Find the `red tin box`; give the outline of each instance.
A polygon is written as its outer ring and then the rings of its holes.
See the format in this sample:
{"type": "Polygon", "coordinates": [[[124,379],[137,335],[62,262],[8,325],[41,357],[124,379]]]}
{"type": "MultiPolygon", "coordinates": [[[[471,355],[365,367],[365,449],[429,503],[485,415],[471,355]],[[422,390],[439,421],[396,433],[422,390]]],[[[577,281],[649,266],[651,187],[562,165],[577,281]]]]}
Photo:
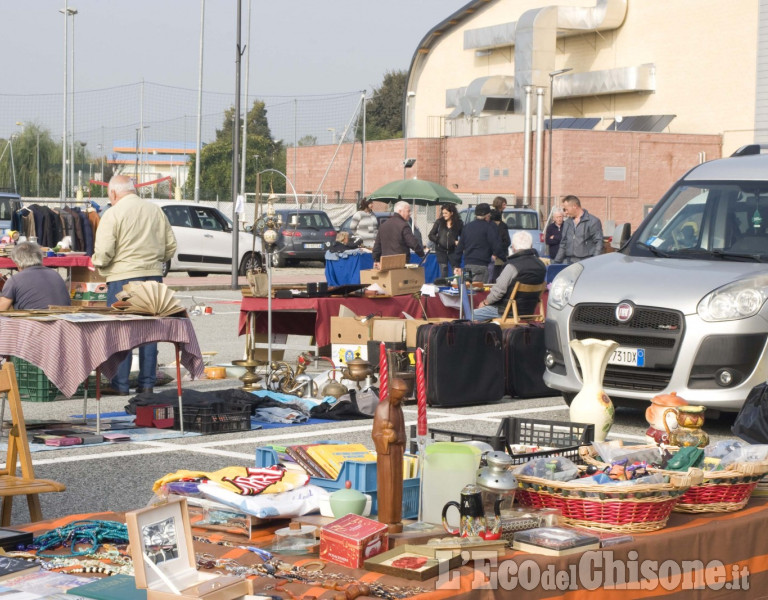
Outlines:
{"type": "Polygon", "coordinates": [[[349,514],[323,527],[320,532],[320,559],[351,568],[362,568],[364,561],[388,550],[388,530],[387,525],[358,515],[349,514]]]}

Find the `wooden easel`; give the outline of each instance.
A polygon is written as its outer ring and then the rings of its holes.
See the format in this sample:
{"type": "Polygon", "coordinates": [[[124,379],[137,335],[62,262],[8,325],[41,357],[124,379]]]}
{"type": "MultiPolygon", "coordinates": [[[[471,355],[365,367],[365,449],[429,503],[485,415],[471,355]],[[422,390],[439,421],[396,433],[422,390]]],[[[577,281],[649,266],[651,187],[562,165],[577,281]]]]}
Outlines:
{"type": "Polygon", "coordinates": [[[0,370],[0,394],[6,394],[12,417],[12,426],[8,434],[8,447],[5,465],[0,471],[0,496],[2,500],[2,508],[0,512],[0,526],[10,526],[13,496],[26,495],[31,522],[42,520],[42,516],[39,493],[66,491],[66,486],[56,481],[35,478],[30,452],[29,445],[14,367],[10,362],[6,362],[0,370]],[[17,466],[20,462],[21,476],[17,476],[17,466]]]}

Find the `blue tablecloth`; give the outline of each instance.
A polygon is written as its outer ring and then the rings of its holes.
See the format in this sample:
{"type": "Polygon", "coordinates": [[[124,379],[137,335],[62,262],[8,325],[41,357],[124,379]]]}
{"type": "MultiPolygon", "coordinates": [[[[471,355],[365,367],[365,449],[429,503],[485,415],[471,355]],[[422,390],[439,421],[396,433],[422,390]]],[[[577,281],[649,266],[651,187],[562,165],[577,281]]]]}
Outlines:
{"type": "MultiPolygon", "coordinates": [[[[336,260],[326,260],[325,275],[329,287],[343,285],[360,284],[360,271],[374,268],[371,253],[359,253],[361,254],[342,255],[336,260]]],[[[434,254],[429,254],[424,264],[425,272],[425,283],[431,283],[440,276],[438,263],[434,254]]],[[[410,263],[419,264],[422,259],[412,253],[410,263]]]]}

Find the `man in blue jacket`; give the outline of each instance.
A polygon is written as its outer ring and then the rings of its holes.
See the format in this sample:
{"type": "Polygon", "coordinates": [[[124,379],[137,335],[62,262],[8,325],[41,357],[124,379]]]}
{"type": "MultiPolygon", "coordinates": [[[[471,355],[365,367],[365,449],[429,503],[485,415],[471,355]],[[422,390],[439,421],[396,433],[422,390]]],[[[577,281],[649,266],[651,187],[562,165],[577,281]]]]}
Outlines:
{"type": "MultiPolygon", "coordinates": [[[[505,252],[498,231],[498,227],[490,222],[490,206],[486,203],[479,203],[475,209],[475,220],[464,226],[456,250],[457,260],[463,259],[464,268],[468,273],[467,278],[473,282],[488,282],[488,265],[498,256],[505,256],[505,252]]],[[[461,273],[461,268],[457,267],[454,271],[457,276],[461,273]]]]}

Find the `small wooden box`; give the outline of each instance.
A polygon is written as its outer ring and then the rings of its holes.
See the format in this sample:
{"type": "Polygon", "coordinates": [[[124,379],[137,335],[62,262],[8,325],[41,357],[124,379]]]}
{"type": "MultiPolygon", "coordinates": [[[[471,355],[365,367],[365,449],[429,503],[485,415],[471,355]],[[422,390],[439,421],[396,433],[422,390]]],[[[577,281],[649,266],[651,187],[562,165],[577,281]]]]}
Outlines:
{"type": "Polygon", "coordinates": [[[443,571],[457,568],[462,565],[462,558],[460,554],[454,553],[450,550],[433,550],[425,546],[415,546],[406,544],[385,552],[365,561],[364,567],[369,570],[408,579],[423,581],[437,576],[441,570],[441,562],[443,571]],[[398,559],[410,559],[419,559],[423,564],[407,566],[396,566],[398,559]]]}
{"type": "Polygon", "coordinates": [[[147,589],[147,600],[182,600],[187,599],[230,600],[254,593],[251,582],[243,577],[231,576],[221,576],[197,571],[189,516],[186,500],[174,498],[163,504],[126,513],[126,519],[135,574],[136,588],[147,589]]]}

